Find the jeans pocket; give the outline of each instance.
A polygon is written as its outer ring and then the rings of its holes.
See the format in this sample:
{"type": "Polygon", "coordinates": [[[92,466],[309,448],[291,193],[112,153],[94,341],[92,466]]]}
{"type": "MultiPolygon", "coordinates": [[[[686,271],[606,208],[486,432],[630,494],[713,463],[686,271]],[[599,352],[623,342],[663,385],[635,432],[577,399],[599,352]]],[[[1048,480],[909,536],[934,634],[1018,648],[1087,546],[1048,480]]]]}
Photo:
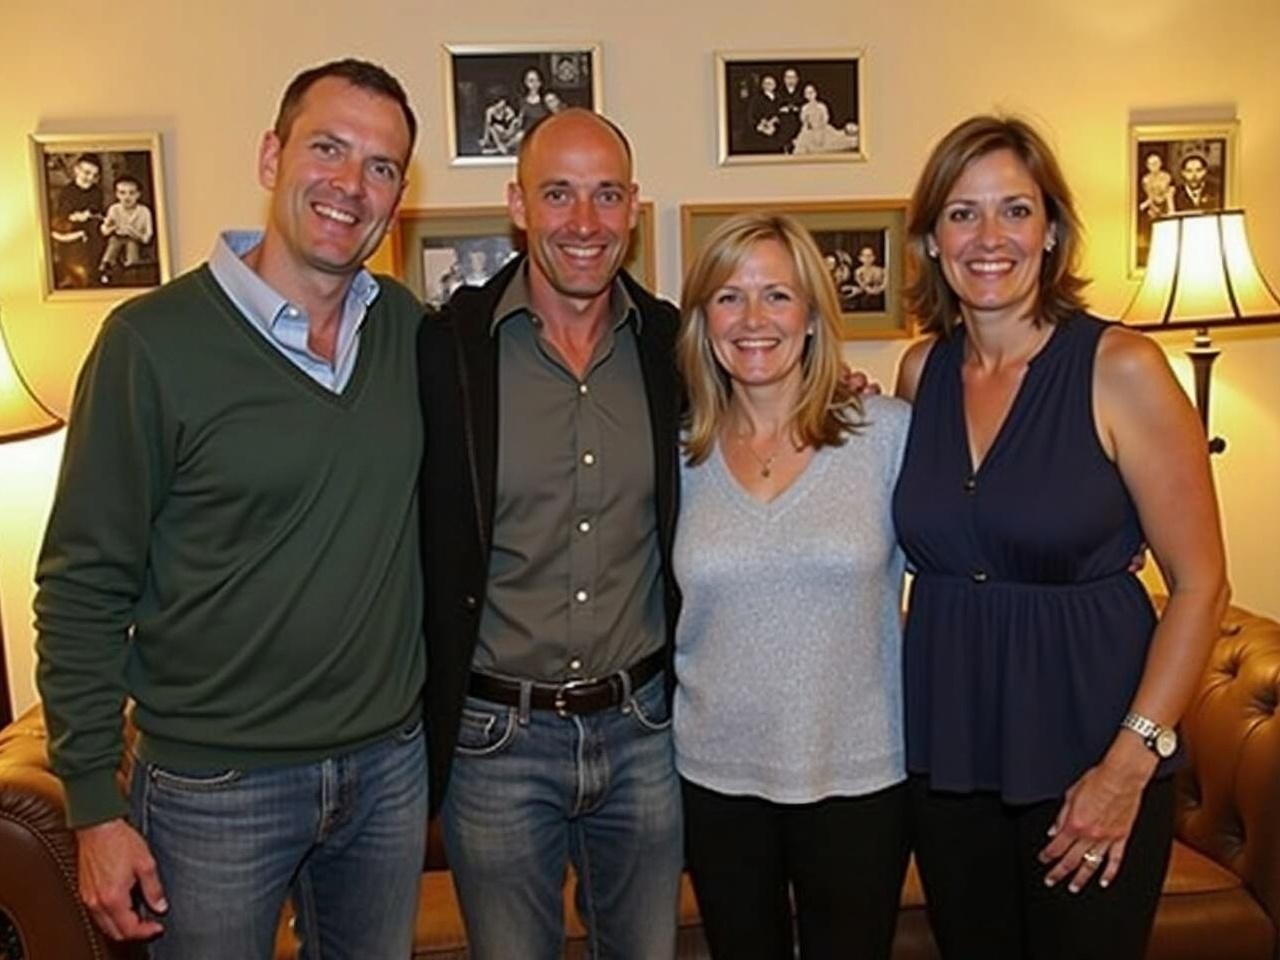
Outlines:
{"type": "Polygon", "coordinates": [[[405,725],[398,729],[395,735],[398,742],[403,743],[410,743],[417,739],[423,734],[424,722],[422,717],[418,717],[412,722],[405,725]]]}
{"type": "Polygon", "coordinates": [[[230,788],[237,784],[243,776],[243,771],[232,769],[223,769],[208,771],[175,771],[161,767],[155,764],[147,764],[147,774],[153,784],[158,787],[188,792],[213,792],[230,788]]]}
{"type": "Polygon", "coordinates": [[[515,735],[517,726],[514,708],[490,709],[478,709],[464,705],[461,716],[456,748],[459,754],[475,757],[495,755],[508,745],[515,735]]]}
{"type": "Polygon", "coordinates": [[[632,713],[641,727],[649,731],[658,732],[668,730],[672,724],[671,708],[666,696],[663,678],[661,674],[644,685],[632,698],[632,713]]]}

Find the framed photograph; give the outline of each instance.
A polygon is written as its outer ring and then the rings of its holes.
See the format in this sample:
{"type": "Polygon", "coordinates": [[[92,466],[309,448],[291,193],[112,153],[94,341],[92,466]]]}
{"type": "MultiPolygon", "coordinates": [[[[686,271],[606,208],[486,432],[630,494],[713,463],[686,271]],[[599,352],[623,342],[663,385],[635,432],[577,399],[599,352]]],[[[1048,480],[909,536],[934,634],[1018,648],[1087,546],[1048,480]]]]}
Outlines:
{"type": "MultiPolygon", "coordinates": [[[[400,210],[392,235],[393,259],[397,276],[431,307],[440,307],[459,286],[482,285],[508,261],[525,250],[524,236],[510,221],[506,207],[501,205],[464,207],[437,207],[400,210]]],[[[624,266],[633,277],[648,289],[653,289],[656,280],[655,259],[655,220],[653,202],[641,200],[638,219],[624,266]]]]}
{"type": "Polygon", "coordinates": [[[475,165],[513,163],[523,134],[541,119],[570,105],[602,111],[602,97],[599,44],[527,44],[498,46],[444,45],[446,112],[450,162],[455,165],[475,165]]]}
{"type": "Polygon", "coordinates": [[[907,338],[914,335],[914,323],[904,310],[902,294],[907,277],[904,249],[908,200],[793,201],[683,204],[681,208],[681,254],[683,271],[687,270],[694,256],[714,227],[735,214],[750,211],[772,211],[792,216],[809,230],[824,258],[840,300],[843,339],[907,338]]]}
{"type": "Polygon", "coordinates": [[[723,164],[748,163],[846,162],[867,160],[864,102],[863,53],[857,50],[797,52],[717,53],[715,59],[717,90],[719,162],[723,164]]]}
{"type": "Polygon", "coordinates": [[[170,278],[160,134],[143,134],[69,135],[36,134],[30,137],[43,253],[43,291],[46,298],[86,298],[129,295],[157,286],[170,278]]]}
{"type": "Polygon", "coordinates": [[[1179,125],[1133,125],[1130,129],[1129,167],[1129,276],[1144,273],[1148,258],[1153,220],[1177,212],[1218,210],[1238,205],[1237,148],[1237,122],[1228,122],[1179,125]]]}

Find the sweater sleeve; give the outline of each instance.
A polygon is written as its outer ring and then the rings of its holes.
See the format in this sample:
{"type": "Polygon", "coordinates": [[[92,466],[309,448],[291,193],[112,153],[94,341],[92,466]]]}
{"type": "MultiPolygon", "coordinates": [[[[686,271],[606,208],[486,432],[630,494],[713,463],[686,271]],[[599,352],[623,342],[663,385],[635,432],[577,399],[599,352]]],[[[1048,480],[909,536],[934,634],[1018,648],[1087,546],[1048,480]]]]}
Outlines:
{"type": "Polygon", "coordinates": [[[152,519],[163,500],[172,470],[175,428],[166,414],[155,370],[136,331],[117,312],[107,320],[82,369],[76,387],[55,500],[36,571],[37,680],[48,724],[51,765],[66,787],[69,826],[84,826],[123,815],[127,806],[114,778],[123,751],[122,712],[126,694],[124,672],[129,635],[145,574],[152,519]]]}

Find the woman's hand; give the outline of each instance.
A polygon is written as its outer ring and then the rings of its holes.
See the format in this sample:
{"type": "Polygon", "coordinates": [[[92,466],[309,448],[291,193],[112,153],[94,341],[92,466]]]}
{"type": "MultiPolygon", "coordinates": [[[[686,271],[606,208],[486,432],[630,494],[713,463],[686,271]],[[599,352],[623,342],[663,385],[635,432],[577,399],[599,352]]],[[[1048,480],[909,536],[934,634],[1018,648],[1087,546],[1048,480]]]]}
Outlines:
{"type": "Polygon", "coordinates": [[[1101,763],[1089,769],[1067,790],[1063,804],[1049,833],[1052,839],[1039,853],[1040,862],[1051,866],[1045,877],[1045,885],[1052,886],[1070,876],[1069,891],[1078,892],[1097,874],[1102,887],[1110,886],[1123,862],[1127,842],[1140,807],[1144,790],[1156,767],[1157,759],[1136,736],[1121,731],[1116,743],[1101,763]]]}

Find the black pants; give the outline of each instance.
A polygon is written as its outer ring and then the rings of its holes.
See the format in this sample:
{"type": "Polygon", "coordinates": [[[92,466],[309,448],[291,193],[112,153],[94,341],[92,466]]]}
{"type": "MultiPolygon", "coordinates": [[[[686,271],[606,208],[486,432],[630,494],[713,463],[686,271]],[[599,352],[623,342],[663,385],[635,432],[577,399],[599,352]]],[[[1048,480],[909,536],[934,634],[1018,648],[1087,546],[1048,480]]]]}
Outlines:
{"type": "Polygon", "coordinates": [[[929,790],[925,777],[911,777],[909,781],[916,853],[934,934],[945,960],[1142,960],[1167,867],[1173,834],[1174,787],[1171,776],[1148,784],[1120,870],[1110,887],[1102,889],[1094,878],[1076,894],[1068,892],[1068,877],[1050,889],[1042,882],[1049,869],[1036,858],[1050,839],[1046,833],[1061,808],[1061,799],[1020,806],[1005,805],[995,793],[954,794],[929,790]]]}
{"type": "Polygon", "coordinates": [[[908,853],[906,785],[902,783],[866,796],[833,798],[809,804],[778,804],[760,798],[722,795],[682,780],[687,840],[687,858],[711,955],[721,960],[793,960],[792,895],[802,957],[806,960],[833,958],[889,958],[908,853]]]}

